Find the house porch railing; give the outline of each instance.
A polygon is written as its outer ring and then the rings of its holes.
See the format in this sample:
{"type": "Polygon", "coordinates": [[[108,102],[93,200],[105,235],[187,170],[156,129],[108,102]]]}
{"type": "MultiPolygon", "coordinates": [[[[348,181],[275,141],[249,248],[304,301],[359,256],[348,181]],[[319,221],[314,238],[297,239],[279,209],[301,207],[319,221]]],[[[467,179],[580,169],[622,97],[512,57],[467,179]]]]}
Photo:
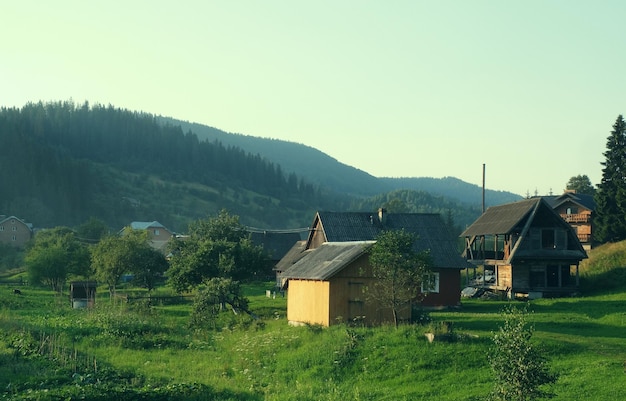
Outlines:
{"type": "Polygon", "coordinates": [[[577,234],[577,236],[580,242],[582,243],[586,243],[591,241],[591,234],[577,234]]]}
{"type": "Polygon", "coordinates": [[[589,214],[562,214],[560,215],[566,222],[571,223],[586,223],[590,221],[591,215],[589,214]]]}

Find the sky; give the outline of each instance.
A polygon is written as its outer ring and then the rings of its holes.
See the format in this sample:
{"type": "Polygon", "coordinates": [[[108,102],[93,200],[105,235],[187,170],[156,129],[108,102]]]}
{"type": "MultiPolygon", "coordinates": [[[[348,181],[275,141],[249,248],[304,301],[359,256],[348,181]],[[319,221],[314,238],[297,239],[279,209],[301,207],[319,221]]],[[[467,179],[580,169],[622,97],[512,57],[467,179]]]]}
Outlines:
{"type": "Polygon", "coordinates": [[[209,125],[228,132],[292,141],[314,147],[342,162],[378,177],[453,177],[482,186],[484,163],[486,188],[523,195],[560,194],[571,177],[586,174],[594,185],[600,182],[607,140],[618,115],[626,113],[626,1],[489,0],[305,1],[284,0],[196,1],[41,1],[3,1],[0,48],[0,107],[21,107],[29,102],[69,100],[107,105],[209,125]]]}

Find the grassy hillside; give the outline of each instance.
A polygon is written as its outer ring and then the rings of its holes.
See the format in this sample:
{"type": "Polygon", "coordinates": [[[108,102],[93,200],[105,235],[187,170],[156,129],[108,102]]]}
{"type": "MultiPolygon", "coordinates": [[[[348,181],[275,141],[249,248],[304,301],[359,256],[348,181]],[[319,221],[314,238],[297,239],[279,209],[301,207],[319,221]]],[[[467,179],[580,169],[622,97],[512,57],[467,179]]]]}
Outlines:
{"type": "Polygon", "coordinates": [[[626,289],[626,241],[615,243],[610,243],[594,248],[589,254],[589,258],[580,263],[581,289],[586,293],[603,293],[609,291],[622,291],[626,289]]]}

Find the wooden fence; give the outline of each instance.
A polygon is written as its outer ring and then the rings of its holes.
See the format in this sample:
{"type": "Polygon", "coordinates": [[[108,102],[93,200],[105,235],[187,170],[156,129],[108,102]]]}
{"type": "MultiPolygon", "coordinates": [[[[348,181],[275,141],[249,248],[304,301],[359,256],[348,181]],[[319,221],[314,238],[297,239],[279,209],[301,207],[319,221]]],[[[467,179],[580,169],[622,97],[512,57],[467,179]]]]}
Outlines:
{"type": "Polygon", "coordinates": [[[134,296],[126,294],[116,294],[116,298],[124,302],[129,303],[137,301],[141,301],[145,300],[152,304],[156,304],[160,305],[165,304],[177,304],[182,303],[191,302],[195,296],[193,295],[187,295],[165,296],[134,296]]]}

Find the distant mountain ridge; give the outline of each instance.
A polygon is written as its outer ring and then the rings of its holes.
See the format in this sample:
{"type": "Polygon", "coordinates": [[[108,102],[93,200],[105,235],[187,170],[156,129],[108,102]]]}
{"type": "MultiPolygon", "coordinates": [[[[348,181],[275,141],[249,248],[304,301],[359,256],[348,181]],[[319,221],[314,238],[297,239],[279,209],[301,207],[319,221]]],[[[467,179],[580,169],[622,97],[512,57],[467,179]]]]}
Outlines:
{"type": "MultiPolygon", "coordinates": [[[[253,154],[257,154],[281,166],[286,173],[293,172],[308,181],[341,193],[368,197],[392,191],[405,189],[428,192],[432,194],[451,198],[470,205],[482,205],[482,187],[468,183],[454,177],[433,178],[429,177],[405,177],[399,178],[375,177],[364,171],[345,164],[318,150],[307,145],[282,140],[257,137],[242,134],[230,133],[205,125],[178,120],[167,117],[159,117],[161,122],[181,127],[184,132],[191,132],[197,135],[200,140],[219,141],[225,146],[234,146],[253,154]]],[[[485,206],[491,206],[522,200],[521,196],[510,192],[485,189],[485,206]]]]}

